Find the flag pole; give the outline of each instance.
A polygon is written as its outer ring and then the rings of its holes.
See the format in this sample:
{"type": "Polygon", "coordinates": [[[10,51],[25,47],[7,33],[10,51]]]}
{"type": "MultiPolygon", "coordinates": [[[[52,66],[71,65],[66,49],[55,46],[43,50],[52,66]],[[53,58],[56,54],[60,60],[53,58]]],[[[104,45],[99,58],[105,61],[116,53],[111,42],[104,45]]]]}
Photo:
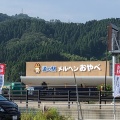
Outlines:
{"type": "Polygon", "coordinates": [[[116,117],[115,108],[116,110],[115,105],[115,88],[114,84],[115,78],[115,68],[116,58],[114,54],[112,57],[112,68],[113,66],[112,71],[113,69],[112,74],[112,86],[113,90],[112,88],[113,94],[113,99],[114,109],[113,107],[114,120],[116,120],[116,117]]]}

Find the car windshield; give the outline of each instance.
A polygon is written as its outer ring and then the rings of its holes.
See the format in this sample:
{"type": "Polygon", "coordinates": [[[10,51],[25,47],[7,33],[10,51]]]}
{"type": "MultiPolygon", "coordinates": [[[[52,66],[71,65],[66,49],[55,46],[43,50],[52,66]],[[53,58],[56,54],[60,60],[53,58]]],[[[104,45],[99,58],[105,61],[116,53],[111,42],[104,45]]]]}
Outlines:
{"type": "Polygon", "coordinates": [[[6,98],[1,95],[0,96],[0,101],[8,100],[6,98]]]}
{"type": "Polygon", "coordinates": [[[34,87],[28,87],[27,90],[34,90],[34,87]]]}

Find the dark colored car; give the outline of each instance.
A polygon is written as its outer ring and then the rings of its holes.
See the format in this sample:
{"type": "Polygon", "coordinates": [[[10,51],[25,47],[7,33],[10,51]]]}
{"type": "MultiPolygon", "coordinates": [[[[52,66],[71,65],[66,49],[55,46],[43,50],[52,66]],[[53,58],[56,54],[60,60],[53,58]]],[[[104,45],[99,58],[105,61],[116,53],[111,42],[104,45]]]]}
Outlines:
{"type": "Polygon", "coordinates": [[[5,98],[4,96],[0,95],[0,120],[21,120],[20,116],[21,118],[21,114],[18,108],[18,105],[15,103],[5,98]]]}

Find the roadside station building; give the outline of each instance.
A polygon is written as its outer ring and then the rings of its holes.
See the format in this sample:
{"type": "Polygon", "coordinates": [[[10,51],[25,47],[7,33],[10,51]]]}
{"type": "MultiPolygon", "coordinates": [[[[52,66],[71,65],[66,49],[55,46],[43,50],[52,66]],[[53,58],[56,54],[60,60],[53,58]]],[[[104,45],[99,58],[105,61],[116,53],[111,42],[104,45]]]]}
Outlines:
{"type": "Polygon", "coordinates": [[[106,79],[106,84],[111,84],[112,86],[112,80],[110,63],[109,61],[105,62],[107,61],[55,61],[51,62],[47,61],[45,62],[26,62],[26,76],[21,76],[21,82],[25,83],[26,85],[33,86],[33,85],[40,86],[43,82],[47,83],[48,86],[51,85],[57,86],[62,85],[64,86],[69,85],[75,85],[75,81],[76,82],[78,86],[89,87],[94,87],[101,84],[104,84],[106,79]]]}

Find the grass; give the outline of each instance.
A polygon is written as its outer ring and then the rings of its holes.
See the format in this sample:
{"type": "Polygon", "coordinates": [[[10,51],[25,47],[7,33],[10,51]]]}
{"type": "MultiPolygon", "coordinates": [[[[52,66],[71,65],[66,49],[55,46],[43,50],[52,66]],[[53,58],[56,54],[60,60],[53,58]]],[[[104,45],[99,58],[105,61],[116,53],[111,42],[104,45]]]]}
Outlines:
{"type": "Polygon", "coordinates": [[[47,111],[41,112],[43,111],[34,112],[34,110],[32,110],[28,112],[27,111],[23,113],[22,112],[21,119],[22,120],[74,120],[70,117],[64,116],[59,114],[55,108],[51,108],[49,109],[45,110],[47,111]]]}

